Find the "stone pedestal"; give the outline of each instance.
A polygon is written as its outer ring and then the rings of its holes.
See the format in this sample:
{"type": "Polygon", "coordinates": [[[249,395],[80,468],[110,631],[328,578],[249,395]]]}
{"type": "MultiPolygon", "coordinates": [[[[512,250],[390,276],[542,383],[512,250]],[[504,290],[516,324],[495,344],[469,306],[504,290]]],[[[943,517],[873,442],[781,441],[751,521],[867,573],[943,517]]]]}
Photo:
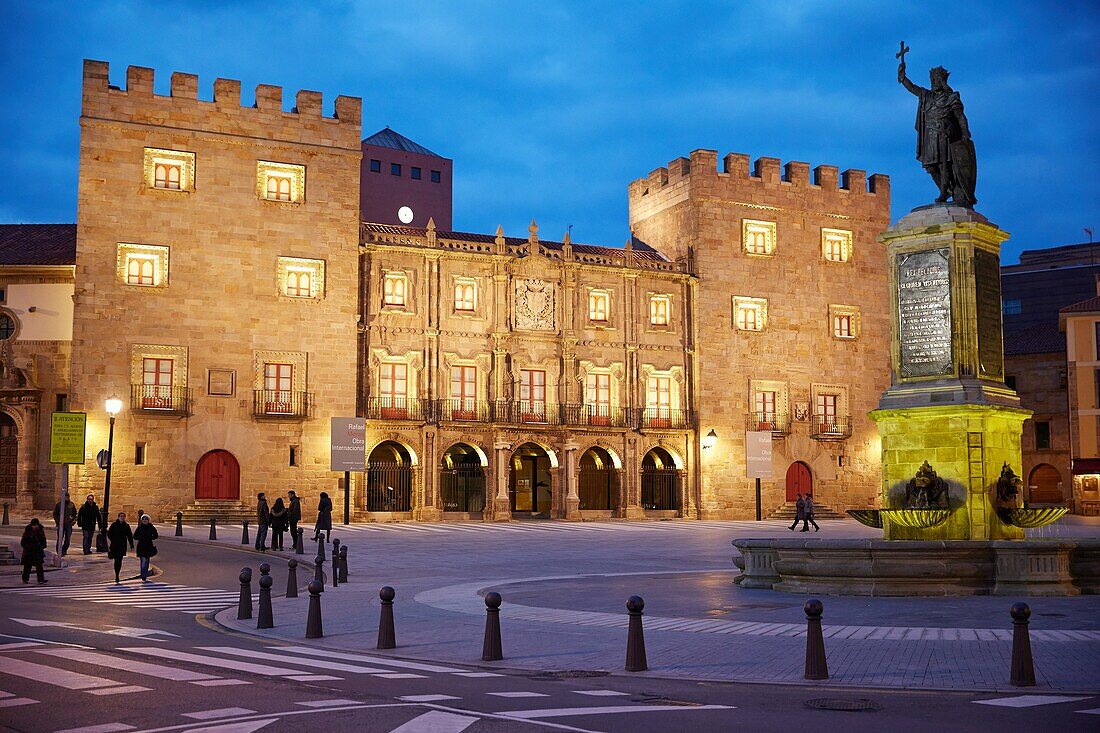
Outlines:
{"type": "Polygon", "coordinates": [[[511,520],[510,500],[507,498],[494,497],[493,504],[492,521],[497,522],[507,522],[511,520]]]}
{"type": "Polygon", "coordinates": [[[892,384],[870,416],[878,425],[882,440],[883,508],[905,509],[905,486],[926,460],[947,484],[949,517],[942,525],[930,528],[903,527],[884,517],[885,539],[926,540],[987,540],[1023,538],[1023,531],[999,520],[996,486],[1003,464],[1022,473],[1020,437],[1023,423],[1032,413],[1021,408],[1016,393],[1004,384],[1000,283],[1000,245],[1009,235],[969,208],[944,204],[917,208],[879,237],[886,246],[890,270],[892,313],[892,384]]]}

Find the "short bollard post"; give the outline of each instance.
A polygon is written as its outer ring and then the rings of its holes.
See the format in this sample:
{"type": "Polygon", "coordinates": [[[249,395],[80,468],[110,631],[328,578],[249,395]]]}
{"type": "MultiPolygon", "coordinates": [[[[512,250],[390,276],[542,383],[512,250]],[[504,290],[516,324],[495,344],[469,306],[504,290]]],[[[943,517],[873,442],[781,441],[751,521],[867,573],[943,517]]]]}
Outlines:
{"type": "Polygon", "coordinates": [[[239,620],[246,620],[252,618],[251,590],[250,586],[252,575],[252,569],[246,567],[241,570],[239,575],[240,589],[237,618],[239,620]]]}
{"type": "Polygon", "coordinates": [[[805,668],[804,675],[805,679],[812,680],[823,680],[829,678],[822,630],[821,619],[823,612],[823,605],[818,599],[810,599],[803,605],[807,620],[805,668]]]}
{"type": "Polygon", "coordinates": [[[304,528],[299,528],[297,531],[297,543],[295,549],[295,554],[304,555],[304,528]]]}
{"type": "Polygon", "coordinates": [[[393,608],[393,603],[395,596],[395,590],[389,586],[383,586],[379,592],[381,604],[377,645],[377,649],[392,649],[396,647],[393,608]]]}
{"type": "Polygon", "coordinates": [[[176,521],[175,536],[179,537],[184,536],[182,520],[183,520],[183,515],[182,511],[177,511],[176,516],[176,521]]]}
{"type": "Polygon", "coordinates": [[[250,544],[248,528],[248,520],[243,520],[243,526],[241,544],[246,545],[250,544]]]}
{"type": "Polygon", "coordinates": [[[1011,607],[1011,616],[1013,620],[1013,638],[1010,677],[1010,684],[1014,686],[1035,686],[1036,682],[1029,633],[1029,618],[1032,613],[1027,603],[1019,602],[1011,607]]]}
{"type": "Polygon", "coordinates": [[[498,592],[490,592],[485,595],[486,613],[486,621],[483,645],[482,661],[498,661],[503,659],[499,609],[503,599],[498,592]]]}
{"type": "Polygon", "coordinates": [[[210,520],[210,525],[209,540],[213,541],[217,540],[216,519],[212,517],[210,520]]]}
{"type": "Polygon", "coordinates": [[[339,581],[345,585],[348,581],[347,548],[348,546],[345,545],[340,547],[339,581]]]}
{"type": "Polygon", "coordinates": [[[9,517],[9,504],[5,502],[3,506],[2,525],[6,526],[10,524],[9,517]]]}
{"type": "Polygon", "coordinates": [[[307,639],[322,638],[323,634],[320,599],[321,594],[323,591],[323,585],[315,580],[309,583],[307,587],[309,595],[309,603],[305,635],[307,639]]]}
{"type": "Polygon", "coordinates": [[[288,576],[286,592],[286,598],[298,598],[297,584],[297,560],[291,558],[288,562],[288,576]]]}
{"type": "Polygon", "coordinates": [[[625,670],[632,672],[646,671],[648,668],[643,634],[642,617],[644,606],[644,600],[638,596],[631,596],[626,603],[629,614],[629,622],[625,670]]]}
{"type": "Polygon", "coordinates": [[[274,628],[271,595],[271,588],[273,584],[273,578],[268,574],[263,574],[259,581],[260,591],[258,609],[257,629],[265,629],[274,628]]]}
{"type": "Polygon", "coordinates": [[[339,575],[340,559],[340,539],[334,539],[332,545],[331,576],[331,584],[333,588],[338,587],[340,583],[339,575]]]}
{"type": "Polygon", "coordinates": [[[315,568],[314,580],[324,586],[324,576],[323,569],[324,557],[314,558],[315,568]]]}

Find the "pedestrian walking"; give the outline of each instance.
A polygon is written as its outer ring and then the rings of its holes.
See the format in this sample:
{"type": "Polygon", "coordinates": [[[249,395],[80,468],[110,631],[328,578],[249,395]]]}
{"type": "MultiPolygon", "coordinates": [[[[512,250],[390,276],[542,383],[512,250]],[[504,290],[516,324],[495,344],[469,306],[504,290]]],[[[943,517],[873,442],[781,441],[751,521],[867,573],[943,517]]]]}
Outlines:
{"type": "Polygon", "coordinates": [[[92,543],[96,530],[102,527],[102,515],[93,495],[88,495],[85,503],[80,508],[77,514],[77,525],[81,528],[83,537],[83,555],[92,554],[92,543]]]}
{"type": "MultiPolygon", "coordinates": [[[[69,546],[74,525],[77,515],[77,509],[74,503],[70,500],[66,498],[66,508],[64,514],[63,542],[60,554],[65,555],[69,546]]],[[[61,503],[55,504],[53,515],[55,526],[62,521],[61,503]]]]}
{"type": "Polygon", "coordinates": [[[277,497],[269,513],[270,526],[272,534],[271,549],[281,551],[284,549],[283,544],[283,536],[287,527],[287,509],[284,504],[282,497],[277,497]]]}
{"type": "Polygon", "coordinates": [[[793,524],[788,528],[793,532],[800,521],[804,523],[805,517],[805,502],[801,493],[796,494],[797,499],[796,506],[796,517],[793,524]]]}
{"type": "Polygon", "coordinates": [[[133,535],[133,539],[136,543],[136,554],[139,559],[140,569],[140,575],[142,582],[146,582],[148,577],[151,558],[159,552],[153,542],[158,539],[159,535],[148,514],[143,514],[133,535]]]}
{"type": "Polygon", "coordinates": [[[25,584],[29,582],[31,567],[35,568],[39,585],[47,583],[44,574],[45,549],[47,545],[47,538],[43,527],[37,518],[33,518],[24,530],[20,543],[22,550],[22,582],[25,584]]]}
{"type": "Polygon", "coordinates": [[[290,490],[288,493],[289,502],[287,510],[287,520],[292,540],[292,549],[297,550],[298,524],[302,519],[301,501],[294,490],[290,490]]]}
{"type": "Polygon", "coordinates": [[[257,493],[257,508],[256,512],[257,524],[255,547],[256,551],[267,551],[266,542],[270,519],[270,514],[268,505],[264,492],[257,493]]]}
{"type": "Polygon", "coordinates": [[[115,521],[107,530],[108,546],[108,555],[114,562],[115,583],[120,584],[120,573],[124,558],[127,554],[127,549],[134,549],[134,537],[130,526],[126,521],[126,516],[125,512],[119,512],[115,521]]]}
{"type": "Polygon", "coordinates": [[[808,531],[808,524],[813,524],[814,530],[819,532],[820,528],[814,519],[814,509],[812,495],[807,493],[805,497],[804,518],[802,531],[804,532],[808,531]]]}
{"type": "Polygon", "coordinates": [[[320,541],[322,531],[325,531],[325,542],[329,541],[331,536],[332,522],[331,516],[333,505],[331,500],[326,492],[321,492],[318,507],[318,514],[315,526],[315,530],[314,541],[320,541]]]}

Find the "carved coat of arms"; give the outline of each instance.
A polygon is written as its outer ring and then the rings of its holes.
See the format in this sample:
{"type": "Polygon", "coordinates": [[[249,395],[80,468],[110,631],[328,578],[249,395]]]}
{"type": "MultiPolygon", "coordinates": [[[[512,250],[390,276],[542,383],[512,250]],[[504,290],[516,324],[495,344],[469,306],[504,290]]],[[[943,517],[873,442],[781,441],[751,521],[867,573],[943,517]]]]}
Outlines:
{"type": "Polygon", "coordinates": [[[517,280],[514,286],[514,328],[524,330],[542,330],[547,331],[555,329],[555,292],[552,284],[539,279],[517,280]]]}

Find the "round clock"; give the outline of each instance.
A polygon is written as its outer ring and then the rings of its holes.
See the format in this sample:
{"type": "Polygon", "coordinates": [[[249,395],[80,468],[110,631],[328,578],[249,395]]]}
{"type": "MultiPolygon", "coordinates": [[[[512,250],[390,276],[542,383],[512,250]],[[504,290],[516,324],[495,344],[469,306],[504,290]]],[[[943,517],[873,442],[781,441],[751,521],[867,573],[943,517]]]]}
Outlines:
{"type": "Polygon", "coordinates": [[[401,222],[405,224],[413,222],[414,214],[411,208],[407,206],[402,206],[398,211],[398,217],[401,222]]]}

